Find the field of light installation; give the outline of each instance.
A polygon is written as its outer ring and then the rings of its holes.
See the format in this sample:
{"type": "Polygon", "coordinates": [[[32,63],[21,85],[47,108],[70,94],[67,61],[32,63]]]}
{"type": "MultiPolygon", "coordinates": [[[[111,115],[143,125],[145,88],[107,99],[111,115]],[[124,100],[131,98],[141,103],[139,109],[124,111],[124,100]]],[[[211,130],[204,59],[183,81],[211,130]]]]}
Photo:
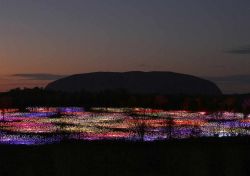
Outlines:
{"type": "Polygon", "coordinates": [[[131,109],[129,108],[93,108],[91,112],[85,112],[83,108],[74,107],[60,108],[54,108],[39,107],[35,108],[26,108],[25,112],[21,112],[17,109],[8,109],[1,111],[0,122],[0,144],[14,144],[37,145],[55,143],[59,143],[62,141],[70,141],[74,140],[78,141],[87,140],[109,140],[150,141],[176,139],[204,137],[216,137],[241,136],[250,135],[250,119],[244,117],[242,113],[220,112],[213,113],[201,112],[173,111],[167,111],[150,109],[136,108],[131,109]]]}

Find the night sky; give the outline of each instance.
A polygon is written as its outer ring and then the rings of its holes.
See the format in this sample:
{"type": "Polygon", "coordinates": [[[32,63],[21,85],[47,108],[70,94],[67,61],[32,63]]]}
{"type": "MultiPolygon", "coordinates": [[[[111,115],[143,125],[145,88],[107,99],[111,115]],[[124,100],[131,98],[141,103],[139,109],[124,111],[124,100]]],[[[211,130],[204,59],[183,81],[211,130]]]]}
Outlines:
{"type": "Polygon", "coordinates": [[[135,70],[150,71],[170,71],[184,73],[202,77],[215,81],[225,93],[239,93],[250,92],[250,0],[244,0],[160,0],[0,0],[0,91],[5,91],[20,86],[32,87],[37,86],[43,86],[47,83],[62,76],[80,73],[102,71],[131,71],[135,70]]]}

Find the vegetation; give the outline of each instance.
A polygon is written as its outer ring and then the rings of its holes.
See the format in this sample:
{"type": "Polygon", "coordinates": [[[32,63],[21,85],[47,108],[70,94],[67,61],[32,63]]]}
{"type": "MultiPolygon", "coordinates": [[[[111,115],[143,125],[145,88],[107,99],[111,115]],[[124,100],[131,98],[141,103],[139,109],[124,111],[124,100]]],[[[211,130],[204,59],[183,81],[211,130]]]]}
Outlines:
{"type": "MultiPolygon", "coordinates": [[[[20,146],[0,145],[0,175],[99,175],[187,175],[248,175],[250,170],[248,166],[250,151],[249,153],[250,141],[249,137],[215,138],[196,138],[201,131],[198,127],[199,125],[194,124],[190,139],[184,139],[180,141],[175,138],[173,128],[175,124],[174,120],[172,116],[166,117],[166,122],[164,127],[167,138],[173,140],[147,143],[143,142],[149,126],[144,122],[146,118],[146,113],[139,116],[130,114],[134,121],[134,130],[141,140],[138,142],[118,141],[94,141],[90,142],[70,141],[64,143],[41,146],[20,146]]],[[[0,108],[1,116],[4,117],[5,108],[23,108],[29,106],[81,106],[87,108],[95,107],[99,106],[104,107],[137,107],[156,108],[168,110],[175,110],[206,111],[215,115],[213,120],[220,121],[221,111],[243,112],[246,118],[250,112],[250,94],[242,95],[198,96],[181,95],[177,96],[171,95],[154,95],[131,94],[123,90],[109,91],[105,91],[94,93],[83,91],[75,93],[70,93],[49,91],[38,88],[33,89],[17,89],[4,93],[0,93],[0,108]]],[[[63,124],[59,124],[59,132],[66,127],[63,124]]],[[[55,116],[59,118],[63,115],[58,112],[55,116]]]]}
{"type": "Polygon", "coordinates": [[[8,96],[1,96],[0,99],[0,116],[3,118],[0,120],[5,121],[5,109],[11,107],[12,105],[12,99],[8,96]]]}
{"type": "Polygon", "coordinates": [[[173,118],[170,114],[166,119],[165,126],[165,132],[167,136],[167,139],[172,139],[174,134],[174,127],[175,123],[173,118]]]}
{"type": "Polygon", "coordinates": [[[176,95],[168,95],[146,94],[132,94],[124,90],[94,92],[80,91],[82,92],[70,93],[49,91],[39,88],[35,88],[33,89],[15,89],[5,93],[0,94],[0,108],[12,107],[16,107],[21,108],[29,106],[81,106],[86,108],[97,107],[135,107],[156,108],[168,110],[178,110],[203,111],[216,112],[226,110],[224,111],[239,112],[244,112],[246,118],[250,112],[250,94],[245,94],[210,96],[206,96],[176,95]]]}

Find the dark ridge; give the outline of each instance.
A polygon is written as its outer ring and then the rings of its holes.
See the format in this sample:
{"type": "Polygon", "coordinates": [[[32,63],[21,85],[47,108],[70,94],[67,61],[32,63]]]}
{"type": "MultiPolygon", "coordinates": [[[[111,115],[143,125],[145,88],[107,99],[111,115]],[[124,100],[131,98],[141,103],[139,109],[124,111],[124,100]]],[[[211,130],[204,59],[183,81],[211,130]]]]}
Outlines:
{"type": "Polygon", "coordinates": [[[46,88],[47,90],[51,90],[69,92],[78,92],[82,90],[94,92],[98,92],[106,90],[111,90],[122,89],[126,90],[131,93],[154,94],[170,94],[174,95],[178,94],[195,95],[220,95],[221,93],[220,89],[213,82],[193,76],[189,75],[171,72],[144,72],[134,71],[132,72],[100,72],[80,74],[74,75],[64,78],[60,79],[49,84],[46,88]]]}

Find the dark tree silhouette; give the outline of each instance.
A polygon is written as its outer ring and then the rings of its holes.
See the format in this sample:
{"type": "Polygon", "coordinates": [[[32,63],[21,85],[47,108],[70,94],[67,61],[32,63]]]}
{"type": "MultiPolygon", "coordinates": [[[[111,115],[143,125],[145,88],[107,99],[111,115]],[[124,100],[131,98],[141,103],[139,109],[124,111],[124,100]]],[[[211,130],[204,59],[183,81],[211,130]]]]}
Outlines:
{"type": "Polygon", "coordinates": [[[5,121],[5,113],[8,108],[11,108],[12,103],[12,99],[9,97],[7,96],[5,96],[1,98],[0,101],[0,109],[2,116],[2,121],[5,121]]]}
{"type": "Polygon", "coordinates": [[[192,127],[190,136],[191,138],[200,137],[200,136],[202,132],[201,128],[200,128],[199,124],[194,124],[192,127]]]}
{"type": "Polygon", "coordinates": [[[165,124],[164,129],[166,130],[164,130],[167,135],[167,139],[172,139],[173,137],[174,131],[174,127],[175,123],[173,117],[170,115],[168,115],[165,120],[165,124]]]}
{"type": "Polygon", "coordinates": [[[24,88],[26,89],[14,89],[8,92],[0,94],[0,101],[5,102],[6,97],[10,97],[12,100],[12,107],[24,109],[28,106],[53,106],[51,107],[60,106],[79,106],[83,107],[87,110],[93,107],[135,107],[152,108],[170,110],[204,111],[211,112],[220,111],[224,111],[245,112],[245,114],[249,114],[249,108],[242,105],[245,99],[249,99],[250,95],[249,94],[237,95],[206,95],[181,95],[147,94],[139,94],[127,92],[126,90],[116,89],[118,90],[109,90],[98,92],[89,92],[84,90],[77,92],[70,92],[52,91],[46,90],[39,88],[30,89],[24,88]]]}
{"type": "Polygon", "coordinates": [[[148,124],[146,122],[147,117],[146,114],[145,109],[144,111],[141,116],[141,114],[136,114],[135,112],[131,111],[129,112],[129,116],[132,117],[133,123],[132,131],[138,136],[140,141],[144,141],[144,138],[148,128],[148,124]]]}
{"type": "Polygon", "coordinates": [[[247,118],[250,113],[250,98],[246,99],[245,99],[242,104],[243,111],[244,117],[245,118],[247,118]]]}

